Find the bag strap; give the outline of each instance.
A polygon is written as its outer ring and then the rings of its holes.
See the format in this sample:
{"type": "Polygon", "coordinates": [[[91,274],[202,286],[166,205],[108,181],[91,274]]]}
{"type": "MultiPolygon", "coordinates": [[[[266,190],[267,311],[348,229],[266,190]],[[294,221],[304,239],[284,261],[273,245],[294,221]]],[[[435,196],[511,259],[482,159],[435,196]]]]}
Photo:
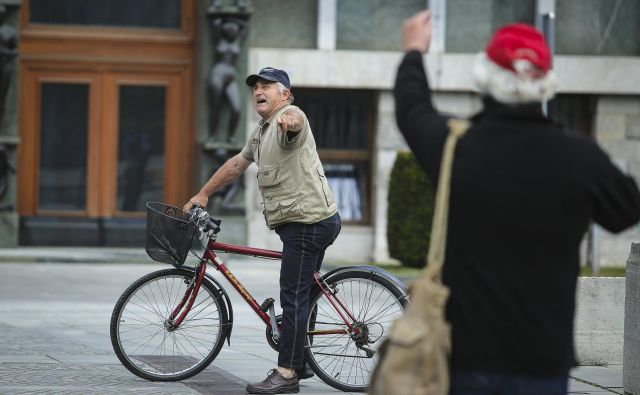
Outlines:
{"type": "Polygon", "coordinates": [[[440,168],[440,172],[435,201],[435,206],[432,224],[431,239],[424,275],[435,281],[440,282],[442,266],[444,262],[445,254],[448,219],[450,186],[451,180],[452,166],[455,149],[458,139],[462,137],[469,127],[469,121],[460,119],[448,119],[449,133],[445,142],[440,168]]]}

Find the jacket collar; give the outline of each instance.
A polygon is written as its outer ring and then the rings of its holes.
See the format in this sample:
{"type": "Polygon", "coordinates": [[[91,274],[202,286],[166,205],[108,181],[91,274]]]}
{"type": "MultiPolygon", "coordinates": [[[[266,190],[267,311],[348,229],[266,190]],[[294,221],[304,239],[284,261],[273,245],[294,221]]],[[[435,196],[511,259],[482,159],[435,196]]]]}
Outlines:
{"type": "Polygon", "coordinates": [[[482,111],[472,117],[472,120],[476,121],[483,120],[492,120],[499,119],[503,120],[507,119],[514,120],[525,120],[546,122],[550,122],[543,113],[542,109],[542,105],[540,102],[512,105],[501,103],[490,97],[484,97],[482,99],[484,107],[482,111]]]}

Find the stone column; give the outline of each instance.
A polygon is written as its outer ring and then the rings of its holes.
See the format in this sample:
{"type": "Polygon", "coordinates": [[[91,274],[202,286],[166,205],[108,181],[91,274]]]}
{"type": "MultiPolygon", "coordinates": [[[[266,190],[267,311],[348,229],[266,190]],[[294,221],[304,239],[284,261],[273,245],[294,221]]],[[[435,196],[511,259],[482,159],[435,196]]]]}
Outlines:
{"type": "Polygon", "coordinates": [[[633,243],[631,247],[631,251],[626,264],[626,284],[625,307],[624,334],[623,357],[623,385],[625,395],[640,395],[640,243],[633,243]]]}
{"type": "MultiPolygon", "coordinates": [[[[195,100],[196,110],[195,128],[196,132],[197,162],[194,167],[194,194],[222,164],[241,150],[246,140],[245,131],[246,98],[250,91],[244,82],[247,75],[247,57],[249,20],[253,9],[248,0],[208,0],[196,2],[199,31],[196,40],[197,47],[195,100]]],[[[231,243],[246,244],[246,227],[243,179],[239,179],[232,185],[222,189],[210,197],[208,209],[212,215],[223,220],[225,240],[231,243]]]]}
{"type": "Polygon", "coordinates": [[[0,53],[0,100],[0,247],[14,247],[18,244],[19,225],[18,214],[16,210],[16,186],[17,148],[19,144],[17,117],[18,112],[17,105],[17,83],[18,79],[17,44],[17,33],[19,29],[19,12],[22,1],[12,0],[0,1],[0,53]]]}

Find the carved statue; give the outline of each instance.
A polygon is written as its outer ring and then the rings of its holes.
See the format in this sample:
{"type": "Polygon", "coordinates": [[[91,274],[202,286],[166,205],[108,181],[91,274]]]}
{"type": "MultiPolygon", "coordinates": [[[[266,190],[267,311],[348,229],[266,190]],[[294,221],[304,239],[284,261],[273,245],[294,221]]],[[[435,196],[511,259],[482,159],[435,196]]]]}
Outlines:
{"type": "MultiPolygon", "coordinates": [[[[4,144],[0,144],[0,202],[4,198],[8,189],[9,185],[9,173],[15,173],[16,170],[9,160],[9,154],[7,149],[4,144]]],[[[13,205],[6,203],[0,203],[0,211],[9,211],[13,210],[13,205]]]]}
{"type": "Polygon", "coordinates": [[[218,40],[215,46],[214,65],[211,70],[208,81],[208,88],[210,115],[209,132],[211,137],[215,138],[218,130],[223,102],[228,104],[229,112],[227,140],[231,143],[235,143],[235,132],[240,118],[241,104],[241,98],[239,89],[236,79],[236,70],[235,63],[241,52],[241,44],[246,34],[247,28],[247,22],[238,18],[226,16],[214,16],[212,22],[214,29],[214,35],[218,40]]]}
{"type": "Polygon", "coordinates": [[[6,12],[6,8],[4,4],[0,2],[0,123],[5,114],[6,106],[6,99],[13,70],[13,60],[18,53],[17,48],[17,34],[15,28],[5,23],[6,12]]]}
{"type": "MultiPolygon", "coordinates": [[[[214,212],[218,213],[233,214],[244,214],[244,203],[233,203],[234,199],[243,187],[243,177],[239,177],[239,179],[232,183],[224,187],[219,189],[211,196],[212,200],[212,207],[214,212]]],[[[228,150],[225,148],[217,148],[214,153],[214,157],[216,162],[216,166],[213,170],[213,174],[228,160],[240,151],[234,150],[228,150]]]]}

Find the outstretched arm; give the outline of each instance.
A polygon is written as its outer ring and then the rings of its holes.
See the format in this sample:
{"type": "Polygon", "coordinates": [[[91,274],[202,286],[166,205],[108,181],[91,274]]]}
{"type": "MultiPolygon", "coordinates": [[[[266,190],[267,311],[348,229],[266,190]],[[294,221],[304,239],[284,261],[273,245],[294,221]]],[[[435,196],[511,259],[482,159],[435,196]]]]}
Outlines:
{"type": "Polygon", "coordinates": [[[290,109],[280,116],[275,119],[278,125],[278,131],[281,133],[285,132],[289,132],[295,134],[299,133],[302,129],[304,125],[304,119],[302,115],[298,110],[294,109],[290,109]]]}
{"type": "Polygon", "coordinates": [[[209,196],[210,196],[219,189],[233,182],[242,174],[243,174],[252,162],[247,160],[240,155],[242,154],[238,154],[225,162],[213,175],[195,196],[193,196],[183,208],[184,211],[189,211],[196,203],[202,207],[206,207],[209,196]]]}

